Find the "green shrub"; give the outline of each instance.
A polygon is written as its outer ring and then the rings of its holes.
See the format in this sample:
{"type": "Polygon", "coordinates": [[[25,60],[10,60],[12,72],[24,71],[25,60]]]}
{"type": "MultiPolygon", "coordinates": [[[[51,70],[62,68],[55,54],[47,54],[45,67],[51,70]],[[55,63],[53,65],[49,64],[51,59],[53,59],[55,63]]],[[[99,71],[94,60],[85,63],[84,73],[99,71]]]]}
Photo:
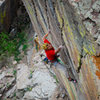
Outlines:
{"type": "Polygon", "coordinates": [[[0,48],[0,55],[10,56],[15,52],[16,48],[16,46],[13,40],[10,40],[9,35],[5,34],[7,33],[2,32],[1,34],[0,32],[0,45],[1,43],[0,48]]]}
{"type": "Polygon", "coordinates": [[[1,32],[0,35],[0,60],[3,60],[4,56],[8,57],[13,56],[14,56],[16,61],[22,60],[21,59],[20,55],[19,57],[20,53],[19,48],[22,44],[23,46],[22,50],[26,52],[28,46],[27,43],[27,37],[24,32],[18,33],[17,33],[15,38],[13,39],[10,38],[9,34],[5,32],[1,32]]]}

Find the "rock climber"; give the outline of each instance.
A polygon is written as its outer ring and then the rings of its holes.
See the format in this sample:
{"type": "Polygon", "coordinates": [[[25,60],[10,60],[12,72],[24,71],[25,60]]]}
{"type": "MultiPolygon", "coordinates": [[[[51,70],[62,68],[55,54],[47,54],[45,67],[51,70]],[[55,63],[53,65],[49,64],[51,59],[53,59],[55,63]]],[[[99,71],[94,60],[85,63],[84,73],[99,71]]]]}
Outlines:
{"type": "Polygon", "coordinates": [[[50,61],[53,65],[54,63],[54,66],[58,69],[62,70],[68,79],[70,81],[74,81],[72,82],[77,83],[77,81],[69,76],[67,68],[64,66],[66,65],[64,65],[59,62],[57,54],[58,54],[63,47],[62,45],[59,46],[57,50],[55,50],[51,43],[46,39],[47,37],[51,32],[49,29],[48,33],[43,36],[44,45],[43,43],[42,47],[45,51],[47,57],[50,61]]]}

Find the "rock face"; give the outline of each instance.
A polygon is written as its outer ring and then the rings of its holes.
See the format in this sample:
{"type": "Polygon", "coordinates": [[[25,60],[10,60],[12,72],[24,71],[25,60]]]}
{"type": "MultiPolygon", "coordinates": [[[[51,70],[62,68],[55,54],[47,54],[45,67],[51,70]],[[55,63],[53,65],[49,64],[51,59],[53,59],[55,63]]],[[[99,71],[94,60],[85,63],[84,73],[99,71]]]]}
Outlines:
{"type": "MultiPolygon", "coordinates": [[[[64,45],[64,49],[61,52],[61,58],[64,63],[69,65],[71,69],[74,78],[75,77],[78,81],[79,86],[78,90],[79,88],[81,94],[85,95],[85,99],[82,100],[98,100],[100,95],[100,46],[100,6],[100,1],[98,0],[42,0],[44,1],[38,0],[36,1],[32,0],[26,1],[28,0],[22,0],[30,17],[31,21],[36,32],[39,36],[41,41],[41,37],[45,34],[43,33],[47,33],[47,29],[50,28],[52,33],[49,39],[53,44],[56,48],[60,45],[64,45]]],[[[66,81],[62,83],[65,85],[71,99],[72,100],[76,100],[74,99],[80,100],[80,96],[77,91],[74,91],[74,90],[76,86],[68,85],[70,86],[68,88],[67,85],[66,81]]],[[[64,78],[62,75],[62,79],[64,78]]]]}
{"type": "Polygon", "coordinates": [[[17,77],[17,81],[16,79],[17,83],[17,89],[22,89],[26,88],[30,81],[29,81],[28,77],[30,73],[28,69],[28,66],[23,63],[24,64],[19,64],[18,66],[17,77]]]}
{"type": "Polygon", "coordinates": [[[0,99],[2,100],[1,97],[5,95],[5,93],[7,98],[10,94],[12,94],[15,89],[16,88],[9,90],[11,91],[8,91],[8,90],[14,86],[16,82],[15,78],[13,74],[13,68],[9,68],[11,69],[3,70],[4,71],[0,72],[0,99]],[[6,95],[6,92],[7,90],[8,92],[6,95]]]}
{"type": "MultiPolygon", "coordinates": [[[[54,92],[57,87],[57,84],[55,78],[50,73],[48,69],[51,66],[47,64],[48,68],[46,67],[46,66],[43,62],[39,54],[41,53],[39,52],[40,53],[36,53],[32,59],[32,62],[35,63],[31,65],[33,66],[28,66],[28,65],[22,62],[20,62],[20,63],[16,65],[16,76],[14,76],[15,74],[13,73],[15,73],[13,68],[6,69],[4,70],[5,69],[0,70],[1,71],[0,74],[0,100],[5,100],[3,99],[12,100],[50,100],[54,92]]],[[[29,51],[32,52],[33,52],[33,48],[32,50],[29,51]]],[[[52,69],[49,70],[53,72],[52,69]]],[[[34,55],[29,56],[32,57],[34,55]]],[[[64,100],[66,99],[62,99],[60,100],[64,100]]],[[[30,55],[26,55],[28,56],[30,55]]],[[[56,98],[55,96],[54,98],[56,98]]],[[[28,60],[27,61],[28,63],[28,60]]],[[[59,93],[60,95],[60,92],[59,93]]]]}
{"type": "Polygon", "coordinates": [[[0,32],[4,31],[2,30],[9,31],[10,25],[12,24],[13,20],[17,13],[18,1],[16,0],[0,0],[0,32]]]}
{"type": "Polygon", "coordinates": [[[49,71],[46,67],[42,61],[42,60],[39,55],[38,53],[38,55],[36,54],[32,60],[34,63],[34,65],[30,68],[31,67],[24,65],[26,64],[19,64],[17,68],[18,68],[17,75],[17,89],[19,90],[23,90],[21,89],[25,90],[25,92],[23,96],[23,97],[20,98],[23,100],[39,100],[43,99],[44,100],[48,100],[50,99],[53,92],[57,86],[56,83],[55,79],[51,76],[50,75],[49,71]]]}

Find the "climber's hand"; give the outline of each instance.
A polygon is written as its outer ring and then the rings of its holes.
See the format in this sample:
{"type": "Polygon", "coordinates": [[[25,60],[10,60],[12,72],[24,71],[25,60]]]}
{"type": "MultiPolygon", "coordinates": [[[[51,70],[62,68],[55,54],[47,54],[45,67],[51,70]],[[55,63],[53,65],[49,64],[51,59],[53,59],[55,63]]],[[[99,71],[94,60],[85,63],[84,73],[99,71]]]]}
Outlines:
{"type": "Polygon", "coordinates": [[[49,28],[48,30],[48,34],[51,34],[51,30],[49,28]]]}
{"type": "Polygon", "coordinates": [[[57,48],[61,49],[65,47],[64,46],[61,45],[57,48]]]}

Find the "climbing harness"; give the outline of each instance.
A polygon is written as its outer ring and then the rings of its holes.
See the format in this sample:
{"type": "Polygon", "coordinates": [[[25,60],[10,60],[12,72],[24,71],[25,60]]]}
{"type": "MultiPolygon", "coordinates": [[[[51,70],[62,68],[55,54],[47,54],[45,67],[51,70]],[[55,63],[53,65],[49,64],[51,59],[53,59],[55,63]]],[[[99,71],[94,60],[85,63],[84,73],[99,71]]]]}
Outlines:
{"type": "Polygon", "coordinates": [[[40,54],[40,56],[42,60],[44,63],[44,64],[49,71],[49,72],[51,76],[56,76],[54,74],[50,69],[52,65],[53,64],[49,61],[51,60],[47,60],[49,59],[43,54],[40,54]],[[50,68],[46,65],[49,64],[50,66],[50,68]]]}

